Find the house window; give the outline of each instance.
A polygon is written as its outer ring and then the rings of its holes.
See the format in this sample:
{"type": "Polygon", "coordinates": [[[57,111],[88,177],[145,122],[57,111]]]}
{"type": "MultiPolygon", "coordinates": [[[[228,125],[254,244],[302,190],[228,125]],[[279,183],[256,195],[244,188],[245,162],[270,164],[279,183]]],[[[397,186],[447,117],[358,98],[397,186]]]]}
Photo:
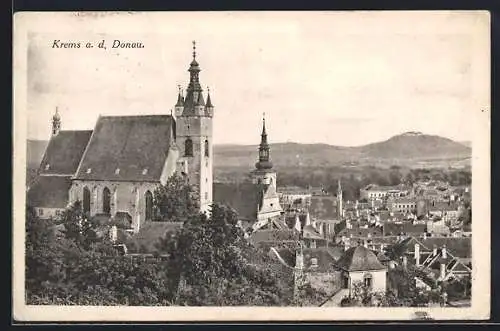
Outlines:
{"type": "Polygon", "coordinates": [[[189,138],[187,138],[185,142],[185,151],[184,156],[193,156],[193,143],[191,139],[189,138]]]}
{"type": "Polygon", "coordinates": [[[85,214],[89,214],[90,212],[90,195],[91,197],[90,190],[86,187],[84,187],[83,190],[83,211],[85,214]]]}
{"type": "Polygon", "coordinates": [[[209,144],[208,140],[205,140],[205,157],[209,157],[209,144]]]}
{"type": "Polygon", "coordinates": [[[342,279],[342,287],[343,289],[347,289],[349,286],[349,279],[348,275],[344,275],[342,279]]]}
{"type": "Polygon", "coordinates": [[[153,197],[152,193],[148,190],[145,194],[145,220],[147,221],[152,219],[153,215],[153,197]]]}
{"type": "Polygon", "coordinates": [[[372,286],[372,275],[370,274],[365,274],[364,277],[364,286],[368,288],[371,288],[372,286]]]}
{"type": "Polygon", "coordinates": [[[108,214],[110,214],[111,208],[110,204],[111,202],[111,196],[110,191],[106,186],[103,190],[103,205],[102,209],[103,213],[108,214]]]}

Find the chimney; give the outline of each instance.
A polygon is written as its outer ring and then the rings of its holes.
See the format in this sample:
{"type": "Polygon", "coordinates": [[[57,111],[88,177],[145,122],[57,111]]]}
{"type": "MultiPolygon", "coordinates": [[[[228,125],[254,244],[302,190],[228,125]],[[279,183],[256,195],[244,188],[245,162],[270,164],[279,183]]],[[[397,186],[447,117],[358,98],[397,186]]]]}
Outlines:
{"type": "Polygon", "coordinates": [[[415,243],[414,248],[415,259],[415,263],[417,267],[420,266],[420,245],[417,243],[415,243]]]}
{"type": "Polygon", "coordinates": [[[433,247],[433,256],[436,256],[437,254],[437,247],[435,244],[433,247]]]}
{"type": "Polygon", "coordinates": [[[403,257],[403,262],[402,262],[403,264],[403,268],[406,269],[407,267],[407,257],[405,254],[403,257]]]}
{"type": "Polygon", "coordinates": [[[441,251],[443,260],[444,259],[448,258],[447,257],[447,252],[446,245],[443,245],[441,251]]]}
{"type": "Polygon", "coordinates": [[[445,276],[445,268],[446,266],[443,260],[440,265],[440,279],[443,280],[444,280],[445,276]]]}
{"type": "Polygon", "coordinates": [[[390,269],[394,269],[395,267],[395,262],[391,260],[389,263],[389,267],[390,269]]]}
{"type": "Polygon", "coordinates": [[[367,240],[364,240],[363,242],[363,246],[366,248],[368,248],[368,245],[367,240]]]}

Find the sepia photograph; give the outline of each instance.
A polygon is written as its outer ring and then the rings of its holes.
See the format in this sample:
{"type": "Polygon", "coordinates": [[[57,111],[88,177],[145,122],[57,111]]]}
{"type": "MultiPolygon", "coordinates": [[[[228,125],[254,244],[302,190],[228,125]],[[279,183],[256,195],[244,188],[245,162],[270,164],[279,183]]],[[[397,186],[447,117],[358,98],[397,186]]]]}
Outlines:
{"type": "Polygon", "coordinates": [[[489,319],[490,308],[490,16],[486,11],[334,11],[328,12],[110,12],[18,13],[14,16],[14,123],[13,286],[14,318],[21,321],[105,321],[332,320],[489,319]]]}

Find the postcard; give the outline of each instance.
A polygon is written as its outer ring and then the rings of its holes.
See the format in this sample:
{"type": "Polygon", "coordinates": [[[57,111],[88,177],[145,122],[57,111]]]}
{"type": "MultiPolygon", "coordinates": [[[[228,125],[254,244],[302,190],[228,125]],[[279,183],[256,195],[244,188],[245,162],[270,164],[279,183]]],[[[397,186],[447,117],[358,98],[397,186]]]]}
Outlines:
{"type": "Polygon", "coordinates": [[[13,297],[15,321],[51,322],[122,321],[314,321],[482,320],[490,318],[490,19],[487,11],[432,11],[227,12],[19,12],[14,15],[13,297]]]}

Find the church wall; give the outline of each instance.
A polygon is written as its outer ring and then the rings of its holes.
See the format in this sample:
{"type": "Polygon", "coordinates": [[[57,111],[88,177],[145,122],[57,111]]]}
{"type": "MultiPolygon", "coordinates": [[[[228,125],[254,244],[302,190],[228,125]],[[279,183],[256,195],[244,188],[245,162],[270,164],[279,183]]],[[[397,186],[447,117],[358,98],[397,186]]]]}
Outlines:
{"type": "Polygon", "coordinates": [[[179,159],[179,150],[180,149],[171,147],[168,153],[168,155],[160,177],[160,184],[165,185],[168,180],[174,173],[177,169],[177,162],[179,159]]]}
{"type": "Polygon", "coordinates": [[[83,201],[83,190],[85,186],[89,188],[91,193],[90,215],[92,216],[96,214],[103,213],[103,191],[106,186],[109,189],[111,194],[110,204],[112,217],[118,212],[128,212],[132,218],[133,227],[135,232],[138,232],[141,225],[145,220],[145,194],[148,190],[153,194],[159,183],[149,182],[127,182],[105,181],[87,181],[75,180],[70,190],[70,196],[73,202],[77,200],[83,201]]]}

